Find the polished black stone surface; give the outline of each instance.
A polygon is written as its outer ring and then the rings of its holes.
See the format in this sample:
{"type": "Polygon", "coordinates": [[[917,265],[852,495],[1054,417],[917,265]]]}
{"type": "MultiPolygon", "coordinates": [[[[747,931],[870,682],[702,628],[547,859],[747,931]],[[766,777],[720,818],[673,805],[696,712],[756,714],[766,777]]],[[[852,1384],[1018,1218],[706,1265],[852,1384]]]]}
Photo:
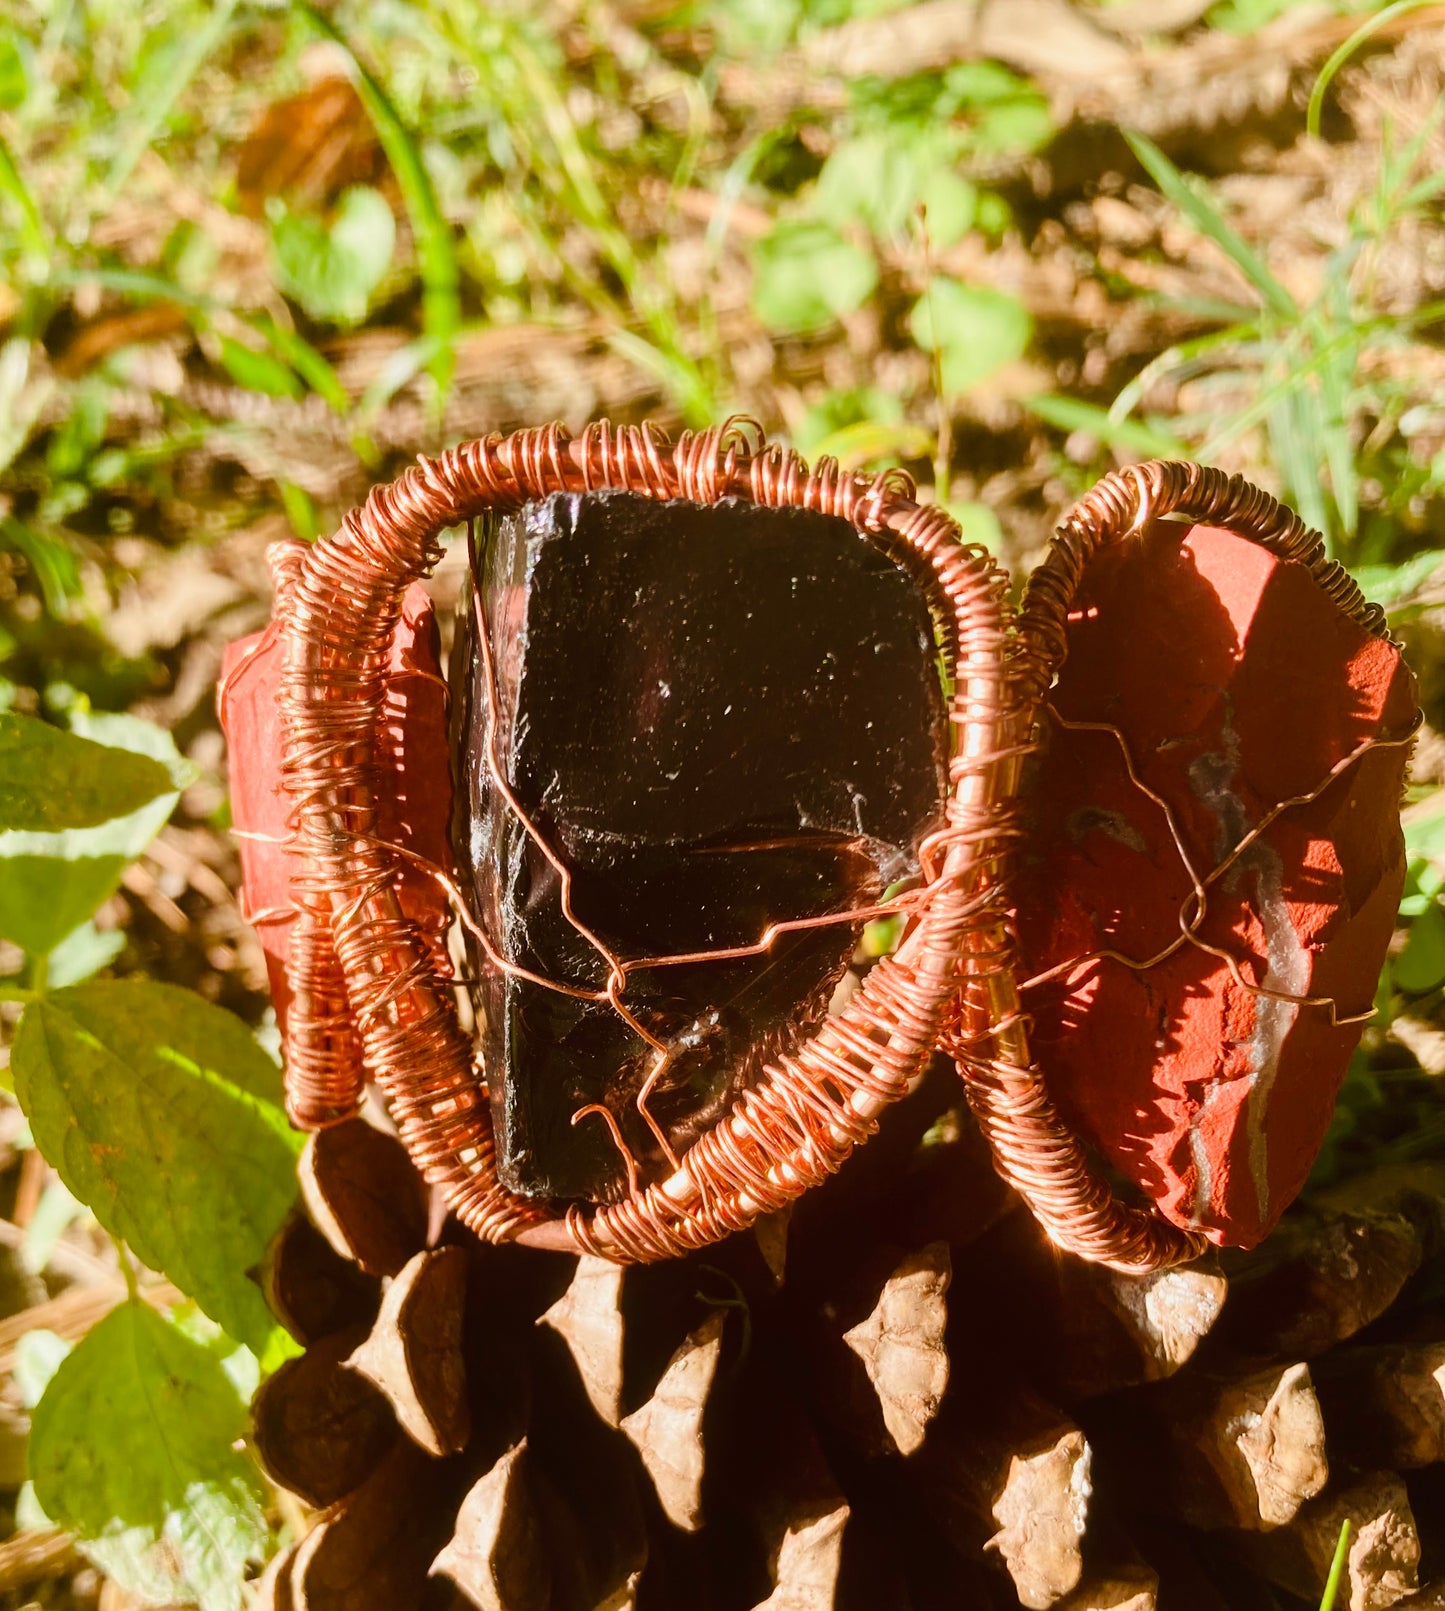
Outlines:
{"type": "MultiPolygon", "coordinates": [[[[497,686],[496,756],[517,800],[571,873],[573,910],[619,956],[642,957],[752,944],[772,921],[863,905],[916,867],[916,844],[939,820],[945,780],[946,722],[930,616],[919,583],[844,521],[802,510],[765,510],[731,501],[711,507],[613,493],[551,496],[493,524],[475,559],[497,686]]],[[[606,1103],[647,1179],[666,1171],[661,1152],[635,1106],[655,1054],[610,1008],[491,971],[475,956],[479,1049],[489,1079],[503,1181],[530,1196],[609,1201],[626,1187],[624,1163],[599,1114],[570,1123],[580,1106],[606,1103]]],[[[630,976],[626,1004],[673,1055],[648,1106],[681,1152],[771,1051],[791,1043],[821,1018],[857,938],[849,925],[782,936],[765,956],[640,971],[630,976]]],[[[562,914],[560,879],[492,783],[486,760],[487,688],[469,593],[463,599],[452,666],[456,849],[463,888],[497,950],[536,974],[592,989],[606,986],[607,965],[562,914]]]]}

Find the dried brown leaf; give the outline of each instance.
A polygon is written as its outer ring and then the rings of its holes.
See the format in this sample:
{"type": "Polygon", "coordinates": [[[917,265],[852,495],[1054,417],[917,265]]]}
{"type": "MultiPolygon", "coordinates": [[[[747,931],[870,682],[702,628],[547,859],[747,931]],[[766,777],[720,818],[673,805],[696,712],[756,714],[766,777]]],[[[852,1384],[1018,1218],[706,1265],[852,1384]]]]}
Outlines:
{"type": "Polygon", "coordinates": [[[906,1258],[886,1281],[873,1312],[844,1336],[849,1347],[862,1359],[880,1402],[886,1429],[900,1453],[910,1454],[922,1445],[928,1424],[937,1413],[949,1380],[949,1357],[944,1337],[947,1316],[946,1295],[951,1277],[951,1262],[947,1244],[937,1242],[906,1258]]]}
{"type": "Polygon", "coordinates": [[[765,1263],[776,1284],[781,1286],[785,1278],[789,1228],[792,1215],[792,1204],[774,1213],[764,1216],[754,1224],[753,1233],[765,1263]]]}
{"type": "Polygon", "coordinates": [[[325,203],[348,185],[375,179],[380,153],[370,121],[355,88],[345,77],[325,75],[298,94],[265,106],[239,149],[236,179],[237,196],[242,212],[261,218],[267,199],[276,195],[304,205],[325,203]]]}
{"type": "Polygon", "coordinates": [[[389,1400],[404,1431],[421,1447],[437,1457],[460,1451],[465,1446],[471,1429],[462,1341],[468,1258],[465,1248],[447,1247],[416,1255],[389,1286],[372,1332],[351,1355],[348,1364],[378,1386],[389,1400]]]}

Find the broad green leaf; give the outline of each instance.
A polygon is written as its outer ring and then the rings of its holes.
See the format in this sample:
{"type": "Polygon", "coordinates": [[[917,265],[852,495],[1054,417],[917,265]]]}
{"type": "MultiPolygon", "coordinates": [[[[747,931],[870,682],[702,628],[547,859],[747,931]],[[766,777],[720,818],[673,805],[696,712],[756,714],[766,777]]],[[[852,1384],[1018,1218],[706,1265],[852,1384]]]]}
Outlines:
{"type": "Polygon", "coordinates": [[[395,245],[395,220],[385,199],[370,187],[356,186],[344,192],[330,226],[313,216],[285,211],[272,225],[272,242],[280,287],[316,320],[355,324],[365,319],[371,296],[390,265],[395,245]]]}
{"type": "Polygon", "coordinates": [[[240,1611],[246,1567],[263,1558],[267,1535],[259,1476],[250,1461],[231,1446],[246,1430],[246,1408],[214,1353],[193,1341],[139,1300],[130,1300],[107,1315],[61,1362],[32,1415],[29,1455],[35,1498],[51,1520],[78,1533],[87,1552],[124,1586],[155,1603],[195,1603],[204,1611],[240,1611]]]}
{"type": "Polygon", "coordinates": [[[811,206],[819,218],[834,225],[862,222],[881,241],[906,235],[921,207],[925,212],[930,243],[945,247],[957,241],[973,224],[977,202],[976,188],[954,171],[952,137],[940,138],[908,124],[868,131],[840,144],[830,155],[820,175],[811,206]]]}
{"type": "Polygon", "coordinates": [[[48,988],[56,989],[80,983],[110,963],[124,949],[126,936],[122,929],[99,930],[88,919],[70,933],[49,954],[46,973],[48,988]]]}
{"type": "Polygon", "coordinates": [[[877,283],[877,264],[871,253],[847,240],[827,224],[815,222],[783,222],[753,244],[754,269],[753,306],[760,320],[770,329],[785,332],[815,331],[859,307],[871,294],[877,283]]]}
{"type": "Polygon", "coordinates": [[[977,188],[950,168],[940,165],[928,169],[921,178],[918,199],[929,244],[934,248],[945,248],[956,243],[972,228],[978,215],[980,200],[977,188]]]}
{"type": "Polygon", "coordinates": [[[1412,862],[1419,859],[1435,861],[1445,859],[1445,789],[1438,789],[1409,810],[1402,822],[1407,855],[1412,862]]]}
{"type": "Polygon", "coordinates": [[[1038,94],[1024,94],[991,106],[982,113],[972,135],[973,144],[982,152],[1010,153],[1035,151],[1048,143],[1055,131],[1047,100],[1038,94]]]}
{"type": "Polygon", "coordinates": [[[997,514],[989,505],[976,501],[949,503],[948,510],[959,523],[963,540],[967,543],[980,545],[994,552],[998,551],[1002,541],[1002,528],[997,514]]]}
{"type": "Polygon", "coordinates": [[[863,421],[842,427],[819,440],[810,452],[817,457],[826,455],[836,458],[845,470],[856,470],[888,460],[927,458],[933,449],[933,437],[919,425],[903,422],[863,421]]]}
{"type": "Polygon", "coordinates": [[[806,411],[793,433],[793,443],[808,458],[833,450],[825,445],[828,438],[848,427],[856,425],[900,425],[904,418],[902,404],[893,392],[872,385],[828,391],[806,411]]]}
{"type": "Polygon", "coordinates": [[[24,1333],[16,1344],[13,1378],[22,1402],[27,1409],[33,1409],[39,1402],[60,1364],[73,1349],[72,1342],[47,1329],[39,1328],[24,1333]]]}
{"type": "Polygon", "coordinates": [[[932,280],[910,315],[910,331],[920,348],[940,355],[943,390],[948,397],[959,396],[1024,354],[1032,334],[1031,318],[1025,306],[1014,296],[992,288],[971,286],[942,274],[932,280]]]}
{"type": "Polygon", "coordinates": [[[125,1240],[145,1264],[164,1273],[214,1320],[265,1360],[277,1345],[274,1323],[249,1275],[288,1213],[296,1193],[294,1165],[300,1142],[284,1117],[280,1072],[241,1020],[184,989],[145,980],[91,982],[45,995],[28,1006],[16,1034],[10,1065],[15,1089],[38,1146],[73,1194],[89,1207],[103,1227],[125,1240]]]}
{"type": "Polygon", "coordinates": [[[133,810],[91,826],[44,830],[12,829],[0,832],[0,935],[35,956],[52,952],[115,891],[129,862],[139,855],[167,820],[182,788],[195,777],[195,769],[178,754],[168,733],[132,716],[78,713],[72,719],[73,733],[102,747],[114,766],[125,769],[136,759],[156,763],[169,780],[169,788],[133,810]]]}
{"type": "Polygon", "coordinates": [[[1391,964],[1391,975],[1394,983],[1399,989],[1416,994],[1430,991],[1445,981],[1445,910],[1437,900],[1411,923],[1405,947],[1391,964]]]}
{"type": "Polygon", "coordinates": [[[162,764],[146,756],[119,751],[31,717],[11,712],[0,714],[0,829],[39,832],[91,828],[135,811],[173,789],[172,777],[162,764]]]}
{"type": "Polygon", "coordinates": [[[890,239],[905,232],[918,201],[923,168],[929,158],[924,142],[912,128],[869,131],[839,144],[829,156],[819,176],[812,206],[818,217],[836,226],[860,221],[881,239],[890,239]]]}

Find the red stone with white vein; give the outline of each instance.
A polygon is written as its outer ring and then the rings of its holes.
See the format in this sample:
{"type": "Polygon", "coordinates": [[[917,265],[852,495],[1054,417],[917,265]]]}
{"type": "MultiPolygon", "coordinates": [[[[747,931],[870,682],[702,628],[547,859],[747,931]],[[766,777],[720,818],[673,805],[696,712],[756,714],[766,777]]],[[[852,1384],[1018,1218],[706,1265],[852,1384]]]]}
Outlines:
{"type": "Polygon", "coordinates": [[[1302,1187],[1320,1147],[1387,948],[1406,867],[1398,816],[1408,745],[1359,750],[1373,740],[1405,737],[1415,716],[1413,681],[1397,650],[1340,611],[1304,569],[1224,530],[1161,522],[1098,555],[1086,573],[1069,620],[1069,653],[1051,700],[1057,715],[1028,785],[1018,913],[1022,980],[1107,948],[1142,963],[1178,945],[1149,968],[1106,958],[1083,962],[1023,993],[1035,1025],[1035,1051],[1064,1116],[1169,1219],[1221,1243],[1254,1246],[1302,1187]],[[1298,796],[1315,796],[1270,818],[1275,807],[1298,796]]]}

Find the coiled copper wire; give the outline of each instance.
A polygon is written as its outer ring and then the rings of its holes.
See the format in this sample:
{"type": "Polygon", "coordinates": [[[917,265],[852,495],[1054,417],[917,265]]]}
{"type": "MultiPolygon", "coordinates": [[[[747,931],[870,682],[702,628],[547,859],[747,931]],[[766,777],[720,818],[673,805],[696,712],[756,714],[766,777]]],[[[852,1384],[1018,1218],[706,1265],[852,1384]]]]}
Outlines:
{"type": "Polygon", "coordinates": [[[658,1260],[708,1244],[782,1207],[839,1168],[941,1045],[955,1056],[996,1161],[1061,1247],[1125,1270],[1152,1269],[1197,1255],[1203,1240],[1117,1200],[1055,1108],[1031,1056],[1014,976],[1006,883],[1022,757],[1031,746],[1039,703],[1064,657],[1063,619],[1085,565],[1102,544],[1171,509],[1219,522],[1309,566],[1328,594],[1376,631],[1384,627],[1295,519],[1256,489],[1186,465],[1151,464],[1107,478],[1069,514],[1014,623],[1006,598],[1007,579],[983,548],[966,546],[947,512],[918,504],[906,474],[852,475],[826,457],[811,469],[794,451],[767,445],[753,421],[733,420],[671,442],[658,427],[594,424],[575,440],[558,424],[473,441],[417,463],[347,516],[335,536],[278,554],[276,616],[286,645],[280,695],[284,785],[292,798],[291,889],[299,914],[287,968],[294,995],[287,1044],[287,1099],[297,1125],[315,1128],[356,1112],[367,1076],[376,1079],[410,1155],[463,1221],[483,1237],[593,1252],[620,1261],[658,1260]],[[792,1055],[776,1056],[666,1178],[610,1206],[553,1211],[509,1193],[498,1181],[485,1080],[459,1027],[441,938],[408,915],[405,889],[423,873],[374,833],[390,642],[405,588],[437,563],[443,529],[553,493],[605,488],[707,504],[726,498],[809,508],[844,518],[926,579],[954,689],[948,713],[956,735],[942,828],[922,846],[923,887],[910,898],[913,920],[897,953],[877,963],[853,998],[792,1055]]]}

